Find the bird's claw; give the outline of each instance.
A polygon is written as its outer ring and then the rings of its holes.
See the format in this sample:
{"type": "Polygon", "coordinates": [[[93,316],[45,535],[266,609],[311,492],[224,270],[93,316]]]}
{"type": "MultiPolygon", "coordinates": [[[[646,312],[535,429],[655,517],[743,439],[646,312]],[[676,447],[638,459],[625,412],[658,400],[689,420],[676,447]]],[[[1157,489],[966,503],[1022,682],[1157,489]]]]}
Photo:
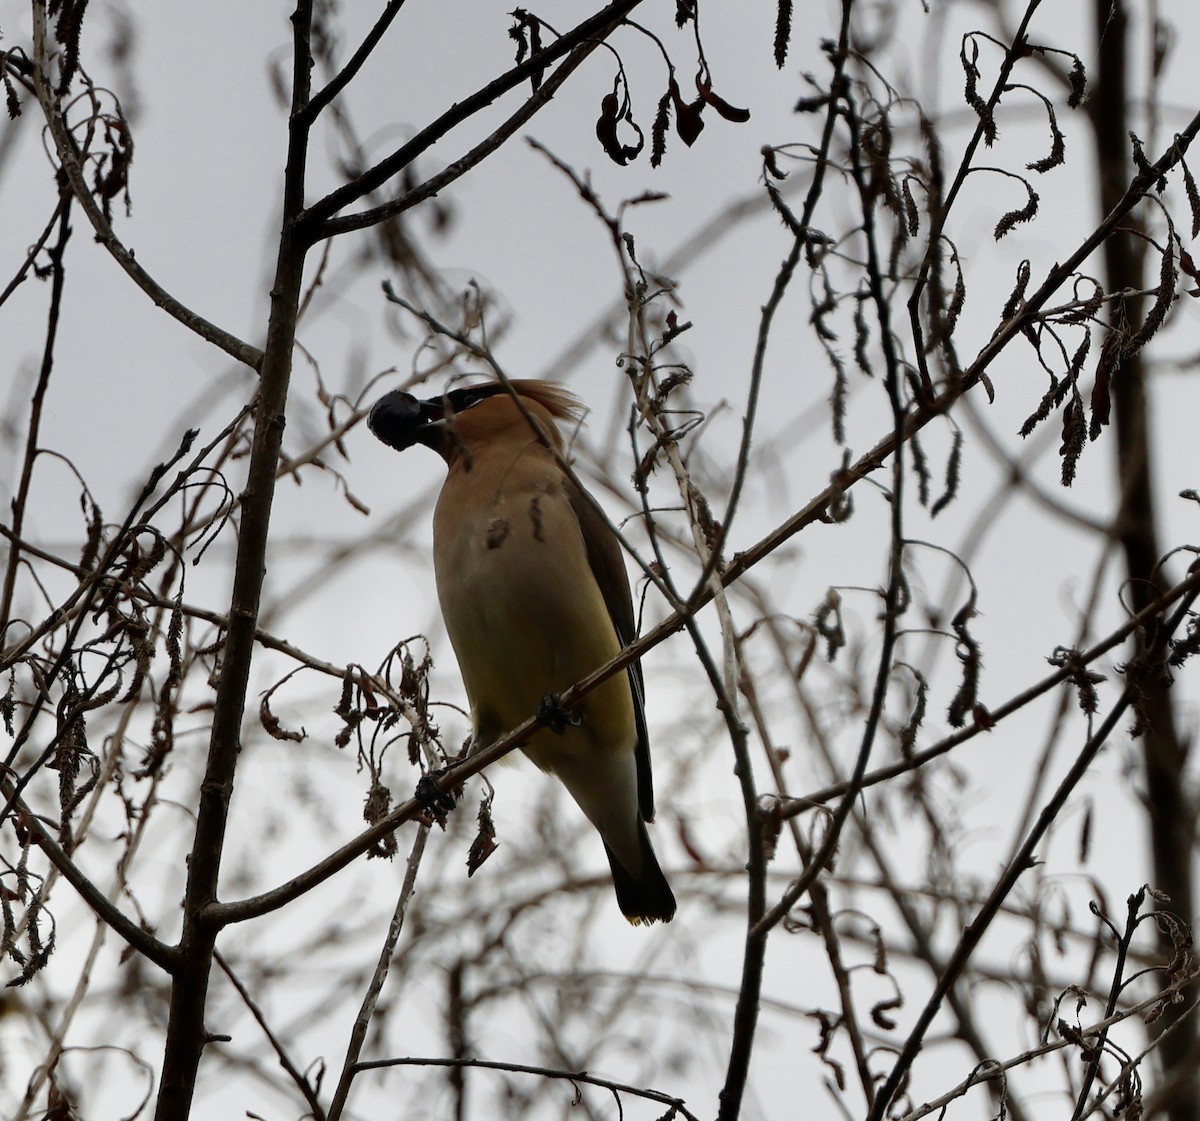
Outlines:
{"type": "Polygon", "coordinates": [[[536,715],[539,720],[557,735],[563,735],[568,726],[577,727],[581,724],[581,716],[576,712],[570,712],[564,706],[558,694],[551,693],[544,696],[538,706],[536,715]]]}

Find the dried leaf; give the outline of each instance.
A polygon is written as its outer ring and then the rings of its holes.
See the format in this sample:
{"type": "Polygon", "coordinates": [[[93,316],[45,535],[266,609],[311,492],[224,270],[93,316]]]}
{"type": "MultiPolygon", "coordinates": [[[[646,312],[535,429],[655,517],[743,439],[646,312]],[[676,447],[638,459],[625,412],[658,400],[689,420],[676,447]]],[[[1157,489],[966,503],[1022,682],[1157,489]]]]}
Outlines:
{"type": "Polygon", "coordinates": [[[1080,278],[1076,282],[1076,292],[1081,281],[1087,279],[1093,286],[1092,295],[1073,309],[1062,316],[1062,322],[1072,324],[1084,322],[1095,318],[1103,302],[1105,293],[1102,287],[1093,278],[1080,278]]]}
{"type": "Polygon", "coordinates": [[[1083,102],[1086,96],[1086,88],[1087,82],[1085,69],[1080,58],[1073,55],[1073,64],[1068,79],[1071,91],[1067,103],[1069,107],[1073,109],[1079,107],[1083,102]]]}
{"type": "Polygon", "coordinates": [[[977,65],[979,54],[978,45],[973,35],[965,35],[959,57],[965,73],[964,99],[980,118],[985,144],[990,148],[998,137],[998,131],[992,111],[979,95],[977,85],[980,78],[980,73],[977,65]]]}
{"type": "Polygon", "coordinates": [[[1156,171],[1145,155],[1142,143],[1133,131],[1128,132],[1132,147],[1132,158],[1140,176],[1154,180],[1156,190],[1160,193],[1165,190],[1167,183],[1166,176],[1156,171]]]}
{"type": "Polygon", "coordinates": [[[690,103],[684,102],[675,79],[671,78],[670,90],[676,113],[676,132],[687,146],[692,146],[705,126],[701,113],[705,100],[701,97],[690,103]]]}
{"type": "Polygon", "coordinates": [[[269,704],[270,695],[284,682],[281,681],[264,692],[260,704],[260,721],[265,731],[276,740],[292,742],[300,742],[306,738],[306,733],[303,727],[297,732],[285,728],[271,710],[269,704]]]}
{"type": "Polygon", "coordinates": [[[736,123],[744,123],[750,119],[750,111],[732,106],[712,90],[711,84],[707,78],[698,76],[697,81],[697,89],[703,101],[712,106],[724,119],[736,123]]]}
{"type": "Polygon", "coordinates": [[[1173,225],[1168,215],[1168,234],[1165,247],[1160,258],[1160,275],[1155,300],[1140,328],[1123,349],[1122,357],[1127,358],[1139,352],[1153,337],[1162,325],[1175,298],[1175,289],[1177,274],[1174,250],[1176,238],[1173,225]]]}
{"type": "Polygon", "coordinates": [[[1093,803],[1088,798],[1080,830],[1077,859],[1079,864],[1083,865],[1087,863],[1089,858],[1092,833],[1093,813],[1093,803]]]}
{"type": "Polygon", "coordinates": [[[867,352],[870,339],[869,328],[864,311],[864,300],[860,299],[856,301],[854,320],[855,335],[854,352],[856,364],[863,373],[870,378],[873,374],[867,352]]]}
{"type": "Polygon", "coordinates": [[[1110,423],[1111,415],[1111,404],[1110,383],[1112,363],[1106,363],[1102,360],[1097,370],[1090,401],[1091,416],[1089,426],[1089,439],[1094,442],[1098,438],[1103,427],[1110,423]]]}
{"type": "Polygon", "coordinates": [[[634,121],[627,96],[623,101],[618,96],[614,85],[614,91],[603,98],[600,115],[596,125],[596,135],[605,151],[614,162],[621,166],[625,166],[639,154],[644,145],[644,135],[634,121]],[[621,121],[626,122],[637,133],[637,142],[632,145],[625,144],[619,139],[617,129],[621,121]]]}
{"type": "Polygon", "coordinates": [[[63,49],[60,64],[60,79],[56,91],[60,97],[66,94],[72,80],[79,69],[80,41],[83,19],[88,0],[59,0],[59,3],[49,5],[51,14],[58,13],[54,29],[54,36],[63,49]]]}
{"type": "Polygon", "coordinates": [[[886,1014],[903,1006],[903,998],[899,994],[892,998],[876,1003],[871,1009],[871,1017],[876,1026],[885,1031],[891,1031],[896,1028],[896,1020],[886,1014]]]}
{"type": "Polygon", "coordinates": [[[776,149],[770,146],[763,146],[761,153],[763,159],[764,173],[780,180],[786,178],[787,173],[782,170],[777,161],[777,154],[776,149]]]}
{"type": "Polygon", "coordinates": [[[928,460],[918,434],[914,432],[910,440],[910,447],[913,470],[918,479],[918,502],[923,507],[928,507],[930,495],[931,473],[929,469],[928,460]]]}
{"type": "Polygon", "coordinates": [[[1015,316],[1024,297],[1031,275],[1031,267],[1029,259],[1023,259],[1018,267],[1015,285],[1002,311],[1002,318],[1007,321],[1015,316]]]}
{"type": "Polygon", "coordinates": [[[814,630],[826,641],[826,656],[828,661],[833,662],[838,651],[847,644],[840,613],[841,597],[835,588],[829,588],[824,600],[814,616],[814,630]]]}
{"type": "MultiPolygon", "coordinates": [[[[913,707],[907,720],[899,735],[899,745],[902,757],[907,759],[912,757],[918,731],[922,725],[927,711],[928,683],[924,676],[910,665],[909,669],[917,681],[913,707]]],[[[876,972],[883,972],[877,966],[876,972]]]]}
{"type": "Polygon", "coordinates": [[[1030,221],[1037,215],[1039,198],[1027,181],[1020,179],[1019,181],[1025,186],[1028,196],[1025,206],[1008,212],[1000,219],[995,228],[994,236],[997,241],[1019,224],[1030,221]]]}
{"type": "MultiPolygon", "coordinates": [[[[364,801],[363,818],[369,824],[374,825],[386,818],[390,810],[392,798],[390,790],[376,778],[372,784],[364,801]]],[[[389,832],[373,844],[367,851],[368,858],[383,858],[390,859],[399,851],[394,832],[389,832]]]]}
{"type": "Polygon", "coordinates": [[[759,820],[761,827],[759,834],[762,859],[769,864],[776,855],[783,824],[782,803],[778,797],[764,796],[759,799],[757,807],[759,820]]]}
{"type": "Polygon", "coordinates": [[[911,191],[910,182],[912,176],[905,176],[901,184],[901,190],[907,231],[910,237],[915,237],[919,231],[919,213],[911,191]]]}
{"type": "Polygon", "coordinates": [[[85,541],[79,561],[79,567],[90,572],[96,563],[102,541],[103,521],[100,509],[96,503],[85,495],[80,495],[81,508],[86,509],[90,505],[87,521],[87,531],[85,541]]]}
{"type": "Polygon", "coordinates": [[[609,93],[602,98],[601,113],[596,124],[596,135],[606,153],[615,162],[622,166],[626,163],[616,131],[619,117],[619,101],[616,93],[609,93]]]}
{"type": "Polygon", "coordinates": [[[1078,459],[1084,447],[1086,432],[1083,416],[1083,404],[1076,391],[1071,400],[1067,402],[1063,414],[1063,430],[1060,451],[1062,458],[1061,478],[1063,485],[1069,487],[1074,481],[1078,459]]]}
{"type": "Polygon", "coordinates": [[[785,64],[791,32],[792,12],[792,0],[779,0],[774,40],[774,58],[776,66],[781,69],[785,64]]]}
{"type": "MultiPolygon", "coordinates": [[[[1060,383],[1052,373],[1050,387],[1043,396],[1037,409],[1025,420],[1018,434],[1023,438],[1028,437],[1036,427],[1049,416],[1051,409],[1059,403],[1057,398],[1060,390],[1060,383]]],[[[1090,343],[1090,334],[1084,339],[1084,347],[1090,343]]]]}
{"type": "Polygon", "coordinates": [[[1,75],[5,89],[6,99],[6,107],[9,118],[15,120],[21,115],[21,105],[17,90],[7,69],[4,69],[1,75]]]}
{"type": "Polygon", "coordinates": [[[950,302],[946,308],[942,318],[941,331],[943,338],[948,339],[953,336],[960,316],[964,306],[966,293],[965,284],[961,263],[956,247],[952,243],[950,260],[955,267],[956,273],[955,281],[950,302]]]}
{"type": "Polygon", "coordinates": [[[651,133],[652,146],[650,162],[651,166],[656,168],[660,165],[666,149],[666,135],[670,122],[671,93],[668,89],[659,102],[651,133]]]}
{"type": "MultiPolygon", "coordinates": [[[[509,36],[517,42],[516,64],[520,65],[525,59],[527,54],[535,55],[542,50],[541,31],[541,20],[522,8],[517,8],[511,14],[516,22],[509,28],[509,36]]],[[[532,91],[536,93],[542,83],[546,68],[540,65],[531,74],[532,91]]]]}
{"type": "Polygon", "coordinates": [[[1040,173],[1044,173],[1064,163],[1065,143],[1064,137],[1058,126],[1052,103],[1046,101],[1045,106],[1048,116],[1048,121],[1052,136],[1052,144],[1050,153],[1040,160],[1032,162],[1026,165],[1027,169],[1040,173]]]}
{"type": "Polygon", "coordinates": [[[835,374],[834,383],[830,396],[830,407],[833,435],[836,443],[840,446],[844,446],[846,441],[845,422],[847,409],[848,381],[844,365],[834,351],[828,348],[826,352],[830,355],[835,374]]]}
{"type": "Polygon", "coordinates": [[[11,737],[15,735],[13,718],[15,714],[15,670],[10,668],[8,686],[4,696],[0,698],[0,718],[2,718],[6,733],[11,737]]]}
{"type": "Polygon", "coordinates": [[[959,687],[948,709],[947,720],[952,727],[959,728],[965,724],[966,716],[975,712],[979,706],[978,689],[982,662],[981,651],[978,643],[969,631],[968,622],[975,613],[975,597],[973,591],[967,602],[956,614],[951,622],[951,627],[957,637],[956,652],[962,666],[963,676],[959,687]]]}
{"type": "Polygon", "coordinates": [[[1200,197],[1195,180],[1186,162],[1181,159],[1180,164],[1183,174],[1186,196],[1188,201],[1192,219],[1191,237],[1194,241],[1200,233],[1200,197]]]}
{"type": "Polygon", "coordinates": [[[952,502],[958,491],[960,476],[963,441],[963,430],[956,428],[954,434],[951,452],[947,460],[945,475],[945,488],[943,494],[933,505],[930,510],[930,516],[935,517],[952,502]]]}

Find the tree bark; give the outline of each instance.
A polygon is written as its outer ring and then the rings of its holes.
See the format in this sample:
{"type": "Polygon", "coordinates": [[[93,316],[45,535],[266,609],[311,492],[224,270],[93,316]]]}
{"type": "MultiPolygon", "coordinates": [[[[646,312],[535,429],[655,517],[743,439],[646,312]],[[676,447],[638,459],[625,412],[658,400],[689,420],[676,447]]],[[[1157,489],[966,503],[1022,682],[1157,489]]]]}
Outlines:
{"type": "Polygon", "coordinates": [[[238,548],[221,674],[216,694],[205,774],[201,785],[196,829],[189,861],[178,965],[173,976],[169,1017],[156,1121],[184,1121],[190,1114],[201,1055],[212,1037],[204,1022],[208,984],[219,927],[210,910],[218,899],[218,880],[236,768],[266,562],[271,512],[281,447],[307,244],[296,229],[303,206],[309,124],[300,116],[309,96],[311,0],[299,0],[294,15],[294,87],[283,195],[283,219],[266,344],[256,402],[254,433],[239,526],[238,548]]]}
{"type": "MultiPolygon", "coordinates": [[[[1191,926],[1194,913],[1192,873],[1193,813],[1184,782],[1188,751],[1178,734],[1168,675],[1151,671],[1141,676],[1140,722],[1153,874],[1152,884],[1171,898],[1160,906],[1191,926]]],[[[1128,608],[1135,613],[1152,601],[1169,582],[1158,566],[1162,555],[1157,526],[1146,366],[1140,353],[1124,359],[1112,373],[1112,397],[1116,442],[1116,462],[1120,499],[1115,530],[1126,562],[1128,608]]],[[[1130,40],[1125,0],[1094,0],[1094,16],[1098,42],[1098,64],[1089,104],[1096,143],[1098,199],[1102,214],[1110,212],[1130,182],[1127,72],[1130,40]]],[[[1200,1086],[1197,1079],[1197,1031],[1194,1017],[1177,1023],[1177,1016],[1169,1014],[1158,1020],[1159,1030],[1174,1025],[1161,1044],[1159,1054],[1165,1083],[1173,1087],[1166,1113],[1172,1121],[1193,1121],[1200,1116],[1200,1086]]],[[[1145,288],[1144,243],[1128,232],[1117,231],[1103,243],[1108,292],[1137,291],[1145,288]]],[[[1143,313],[1145,300],[1134,298],[1113,305],[1111,328],[1130,330],[1132,321],[1143,313]]],[[[1139,657],[1153,638],[1143,631],[1137,637],[1139,657]]],[[[1174,950],[1169,935],[1163,932],[1162,949],[1169,959],[1174,950]]]]}

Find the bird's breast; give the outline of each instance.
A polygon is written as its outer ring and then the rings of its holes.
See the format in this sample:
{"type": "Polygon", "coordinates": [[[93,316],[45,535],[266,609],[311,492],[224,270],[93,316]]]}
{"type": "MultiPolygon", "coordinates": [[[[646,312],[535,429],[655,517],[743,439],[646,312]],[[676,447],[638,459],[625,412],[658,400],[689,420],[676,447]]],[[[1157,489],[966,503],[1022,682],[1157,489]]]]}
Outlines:
{"type": "MultiPolygon", "coordinates": [[[[561,692],[615,656],[620,647],[604,599],[590,566],[580,528],[558,474],[522,479],[512,473],[489,479],[487,463],[477,458],[470,472],[451,473],[442,492],[434,518],[434,558],[439,600],[482,740],[491,740],[531,716],[547,694],[561,692]]],[[[631,749],[636,735],[627,675],[617,674],[588,697],[583,707],[584,734],[560,739],[554,748],[561,751],[572,744],[631,749]]],[[[541,757],[552,733],[541,732],[526,749],[539,765],[553,766],[541,757]]]]}

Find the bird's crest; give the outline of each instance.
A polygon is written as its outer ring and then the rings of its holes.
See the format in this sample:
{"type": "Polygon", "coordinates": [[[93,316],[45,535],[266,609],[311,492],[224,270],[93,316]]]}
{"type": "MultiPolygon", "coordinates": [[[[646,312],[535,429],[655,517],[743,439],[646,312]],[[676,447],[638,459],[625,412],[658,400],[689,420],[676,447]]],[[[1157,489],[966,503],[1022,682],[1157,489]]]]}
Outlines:
{"type": "MultiPolygon", "coordinates": [[[[576,396],[558,383],[537,379],[512,379],[510,383],[520,396],[529,398],[541,406],[557,420],[578,423],[584,415],[584,407],[576,396]]],[[[501,386],[498,392],[505,392],[501,386]]]]}

